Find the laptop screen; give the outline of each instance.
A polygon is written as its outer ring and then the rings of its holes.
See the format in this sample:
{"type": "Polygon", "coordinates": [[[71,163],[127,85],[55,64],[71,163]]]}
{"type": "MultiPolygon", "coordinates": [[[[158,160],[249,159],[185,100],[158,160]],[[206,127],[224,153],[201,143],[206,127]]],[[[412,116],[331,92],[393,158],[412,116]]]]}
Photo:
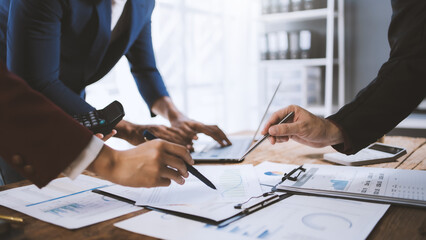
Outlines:
{"type": "Polygon", "coordinates": [[[268,111],[276,95],[281,84],[281,81],[280,81],[277,86],[272,96],[264,113],[261,120],[255,133],[253,137],[252,142],[254,141],[262,125],[262,124],[264,121],[268,113],[268,111]]]}

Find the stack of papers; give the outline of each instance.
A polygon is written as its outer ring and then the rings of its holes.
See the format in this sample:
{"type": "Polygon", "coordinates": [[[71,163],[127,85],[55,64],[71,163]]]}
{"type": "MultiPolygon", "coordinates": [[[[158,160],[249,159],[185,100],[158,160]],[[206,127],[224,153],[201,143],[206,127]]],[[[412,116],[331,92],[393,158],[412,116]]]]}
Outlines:
{"type": "MultiPolygon", "coordinates": [[[[211,189],[192,175],[186,179],[184,186],[173,183],[169,187],[145,188],[133,188],[116,185],[106,181],[82,175],[74,181],[64,178],[54,180],[47,187],[40,189],[33,185],[22,187],[0,192],[0,204],[47,222],[71,229],[79,228],[141,209],[133,205],[143,206],[160,211],[152,211],[116,224],[116,226],[133,232],[166,239],[290,239],[365,239],[390,205],[320,197],[299,196],[283,193],[273,201],[269,201],[269,197],[262,197],[262,193],[268,191],[281,180],[284,173],[289,172],[297,166],[265,162],[255,167],[248,165],[224,165],[196,166],[196,168],[216,186],[217,190],[211,189]],[[236,209],[234,205],[246,202],[241,209],[236,209]],[[246,211],[250,207],[257,207],[252,211],[246,211]],[[268,204],[264,203],[263,199],[268,199],[268,204]],[[105,195],[92,192],[94,190],[105,195]]],[[[342,187],[341,182],[333,186],[342,187]]],[[[306,186],[310,186],[309,181],[305,181],[306,186]]]]}
{"type": "MultiPolygon", "coordinates": [[[[238,217],[242,210],[233,208],[238,203],[244,202],[251,197],[261,195],[260,183],[266,184],[264,191],[268,191],[274,185],[280,181],[284,173],[291,171],[297,165],[286,165],[266,162],[255,167],[248,165],[209,166],[196,166],[197,169],[217,186],[217,191],[210,189],[197,179],[190,177],[185,185],[172,184],[170,188],[160,188],[146,189],[128,188],[127,198],[136,197],[135,202],[143,206],[148,206],[161,211],[154,211],[126,220],[115,225],[120,228],[137,233],[165,239],[307,239],[365,239],[386,211],[390,205],[329,198],[302,196],[291,196],[270,205],[227,224],[220,223],[225,219],[238,217]],[[211,220],[212,224],[204,220],[211,220]]],[[[113,186],[101,189],[112,194],[117,194],[121,187],[113,186]]],[[[250,201],[252,206],[259,202],[262,198],[256,198],[250,201]]]]}

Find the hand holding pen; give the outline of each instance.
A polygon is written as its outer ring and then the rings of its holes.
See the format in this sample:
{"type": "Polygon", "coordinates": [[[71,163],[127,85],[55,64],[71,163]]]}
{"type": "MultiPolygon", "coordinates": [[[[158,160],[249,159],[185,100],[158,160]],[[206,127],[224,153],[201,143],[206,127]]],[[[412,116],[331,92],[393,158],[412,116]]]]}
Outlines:
{"type": "Polygon", "coordinates": [[[87,169],[108,181],[118,184],[131,187],[152,187],[169,186],[173,180],[179,184],[184,184],[186,179],[189,175],[187,168],[184,163],[195,164],[186,147],[176,144],[161,140],[156,140],[139,145],[134,148],[124,151],[117,151],[106,145],[104,145],[96,160],[91,163],[87,169]]]}
{"type": "MultiPolygon", "coordinates": [[[[216,190],[216,188],[213,183],[209,180],[196,169],[191,165],[186,162],[184,162],[188,171],[200,180],[205,184],[211,188],[216,190]]],[[[157,137],[148,131],[146,129],[143,133],[144,136],[146,141],[148,141],[156,139],[157,137]]]]}
{"type": "Polygon", "coordinates": [[[339,128],[331,121],[314,115],[306,110],[298,106],[291,105],[276,112],[271,116],[261,133],[264,134],[270,134],[269,141],[270,139],[271,144],[286,142],[291,138],[293,140],[302,144],[314,147],[323,147],[336,144],[343,142],[343,134],[339,128]],[[280,120],[290,112],[294,112],[293,121],[285,124],[277,124],[280,120]]]}
{"type": "MultiPolygon", "coordinates": [[[[260,145],[263,141],[269,137],[270,137],[270,135],[269,133],[265,133],[263,137],[249,148],[246,152],[240,159],[241,162],[248,154],[249,154],[260,145]]],[[[294,114],[294,112],[290,112],[279,122],[275,125],[279,125],[287,122],[290,121],[294,114]]]]}

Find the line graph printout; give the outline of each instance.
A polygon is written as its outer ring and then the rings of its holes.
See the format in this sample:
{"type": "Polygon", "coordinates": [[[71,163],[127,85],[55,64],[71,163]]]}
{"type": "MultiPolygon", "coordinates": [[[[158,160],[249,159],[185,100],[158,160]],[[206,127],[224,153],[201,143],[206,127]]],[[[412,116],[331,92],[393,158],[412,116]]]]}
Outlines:
{"type": "Polygon", "coordinates": [[[306,164],[307,172],[301,175],[296,182],[286,181],[281,185],[283,190],[288,187],[307,189],[323,190],[352,193],[356,194],[398,198],[413,200],[426,201],[426,172],[418,170],[407,170],[395,169],[377,168],[338,166],[333,166],[306,164]]]}
{"type": "Polygon", "coordinates": [[[241,169],[227,169],[229,170],[224,170],[221,174],[219,178],[220,182],[219,183],[219,190],[222,198],[228,199],[229,198],[238,198],[246,196],[246,190],[243,182],[243,178],[241,175],[241,169]]]}
{"type": "MultiPolygon", "coordinates": [[[[211,189],[198,179],[190,174],[184,185],[179,185],[173,182],[169,187],[143,188],[139,188],[139,197],[136,202],[136,205],[150,205],[185,204],[198,204],[216,202],[235,202],[244,201],[249,197],[262,194],[258,179],[252,165],[229,165],[227,166],[196,166],[196,168],[216,186],[217,190],[211,189]]],[[[115,194],[117,194],[111,191],[107,188],[101,190],[115,194]]]]}
{"type": "Polygon", "coordinates": [[[0,192],[0,205],[16,210],[41,220],[69,229],[74,229],[86,226],[120,216],[133,211],[139,210],[141,208],[91,192],[94,189],[106,187],[112,185],[110,182],[83,175],[80,175],[77,179],[73,181],[67,178],[62,178],[54,180],[44,188],[40,189],[33,185],[26,186],[0,192]]]}
{"type": "MultiPolygon", "coordinates": [[[[241,209],[235,209],[234,207],[236,203],[234,202],[212,202],[208,201],[201,203],[185,203],[163,204],[157,204],[153,203],[148,206],[155,207],[154,208],[176,212],[183,213],[195,216],[202,217],[218,222],[233,216],[241,212],[241,209]]],[[[126,187],[118,185],[115,185],[101,189],[103,192],[107,192],[117,196],[123,197],[135,201],[139,196],[139,190],[141,189],[136,188],[126,187]]],[[[256,198],[251,201],[247,206],[253,205],[263,200],[265,198],[256,198]]]]}
{"type": "MultiPolygon", "coordinates": [[[[181,186],[174,183],[169,187],[153,188],[149,189],[145,188],[134,188],[117,185],[110,186],[100,189],[104,192],[136,201],[136,205],[154,207],[160,209],[183,213],[206,218],[216,221],[221,221],[241,212],[241,210],[233,208],[235,204],[246,200],[250,197],[260,195],[262,190],[253,169],[252,165],[236,165],[232,166],[197,166],[198,170],[215,184],[218,190],[213,190],[208,187],[198,179],[192,176],[187,179],[185,185],[181,186]]],[[[252,200],[250,204],[254,204],[263,200],[263,198],[252,200]]]]}

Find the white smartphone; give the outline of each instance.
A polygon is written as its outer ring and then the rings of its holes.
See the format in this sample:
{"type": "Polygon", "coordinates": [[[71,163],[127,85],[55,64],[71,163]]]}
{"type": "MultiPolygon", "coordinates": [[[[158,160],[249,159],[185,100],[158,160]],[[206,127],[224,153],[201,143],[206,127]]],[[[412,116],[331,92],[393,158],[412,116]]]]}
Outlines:
{"type": "Polygon", "coordinates": [[[394,161],[400,157],[406,154],[406,149],[399,147],[384,144],[380,143],[374,143],[361,150],[357,153],[353,155],[347,155],[340,153],[330,153],[324,154],[324,160],[325,160],[343,165],[352,166],[357,166],[364,165],[381,163],[394,161]]]}

